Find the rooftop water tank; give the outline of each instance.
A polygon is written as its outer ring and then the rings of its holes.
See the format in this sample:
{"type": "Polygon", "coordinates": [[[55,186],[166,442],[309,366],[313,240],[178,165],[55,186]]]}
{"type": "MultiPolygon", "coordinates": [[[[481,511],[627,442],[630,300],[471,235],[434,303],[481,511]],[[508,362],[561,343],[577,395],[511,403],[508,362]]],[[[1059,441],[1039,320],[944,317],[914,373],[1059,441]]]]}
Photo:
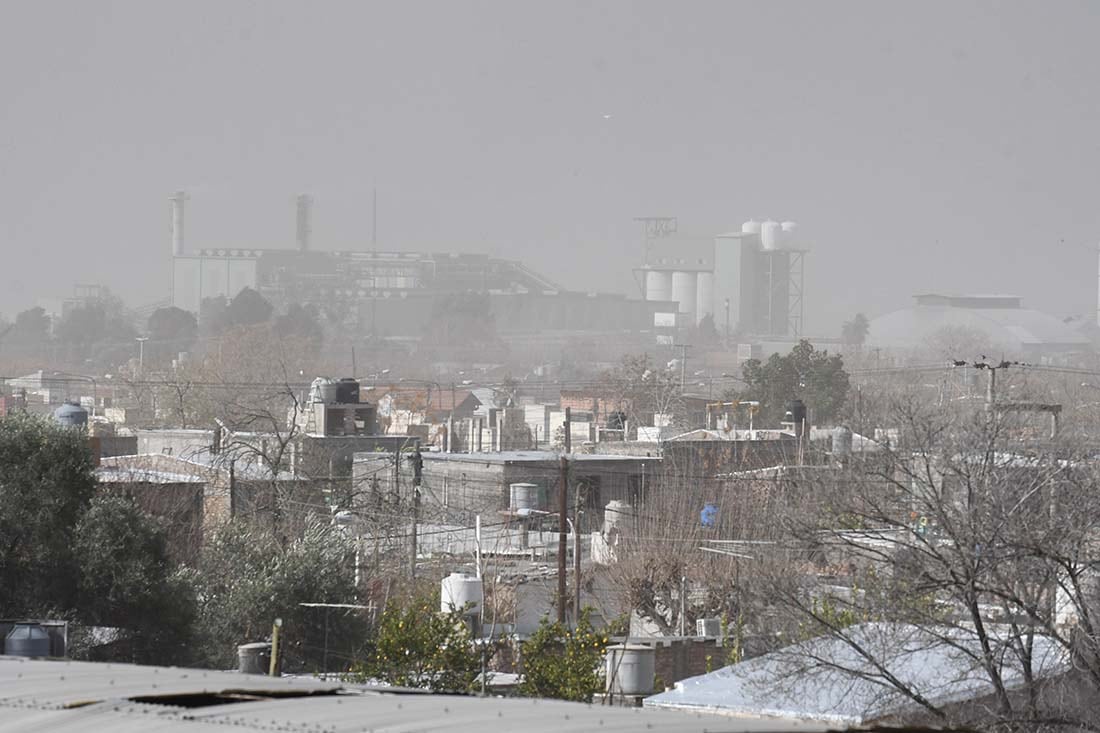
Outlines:
{"type": "Polygon", "coordinates": [[[359,394],[360,386],[358,381],[353,378],[341,378],[337,384],[336,393],[336,401],[340,404],[359,404],[359,394]]]}
{"type": "Polygon", "coordinates": [[[30,657],[50,657],[50,638],[48,632],[38,623],[17,623],[4,639],[4,654],[11,656],[30,657]]]}
{"type": "Polygon", "coordinates": [[[794,424],[796,434],[800,434],[805,427],[805,422],[807,418],[807,409],[805,403],[799,399],[793,399],[787,405],[786,410],[785,421],[794,424]]]}
{"type": "Polygon", "coordinates": [[[613,529],[624,530],[633,518],[633,510],[631,506],[625,502],[617,500],[612,500],[606,505],[604,513],[604,533],[608,533],[613,529]]]}
{"type": "Polygon", "coordinates": [[[762,245],[765,250],[775,250],[780,248],[782,236],[782,229],[780,223],[773,220],[767,220],[761,226],[761,239],[762,245]]]}
{"type": "Polygon", "coordinates": [[[461,610],[465,616],[475,616],[480,614],[484,598],[482,579],[461,573],[453,573],[442,580],[440,606],[442,612],[448,613],[454,610],[461,610]]]}
{"type": "Polygon", "coordinates": [[[742,233],[753,234],[761,234],[761,223],[751,219],[742,225],[742,233]]]}
{"type": "Polygon", "coordinates": [[[539,509],[539,489],[538,485],[531,483],[512,483],[510,486],[510,507],[512,511],[522,514],[539,509]]]}
{"type": "Polygon", "coordinates": [[[60,424],[67,427],[86,427],[88,422],[88,412],[76,402],[72,401],[68,401],[54,411],[54,418],[60,424]]]}
{"type": "Polygon", "coordinates": [[[338,396],[338,382],[332,378],[324,377],[318,377],[311,382],[310,397],[310,401],[314,403],[335,404],[338,396]]]}
{"type": "Polygon", "coordinates": [[[243,674],[268,674],[270,670],[270,660],[271,642],[256,642],[238,646],[238,671],[243,674]]]}
{"type": "Polygon", "coordinates": [[[605,668],[608,694],[633,695],[647,695],[653,692],[655,676],[655,649],[646,645],[630,644],[608,646],[605,657],[605,668]]]}

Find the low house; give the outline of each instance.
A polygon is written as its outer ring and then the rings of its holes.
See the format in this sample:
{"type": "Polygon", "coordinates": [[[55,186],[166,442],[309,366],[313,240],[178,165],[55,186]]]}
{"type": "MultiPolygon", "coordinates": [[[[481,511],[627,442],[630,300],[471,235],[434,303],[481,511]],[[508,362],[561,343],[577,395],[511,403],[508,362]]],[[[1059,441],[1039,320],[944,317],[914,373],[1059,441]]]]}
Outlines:
{"type": "Polygon", "coordinates": [[[464,389],[456,390],[392,385],[388,387],[376,387],[360,390],[361,400],[376,404],[379,432],[390,435],[409,435],[411,426],[444,424],[449,420],[462,420],[472,417],[482,403],[471,391],[464,389]]]}
{"type": "MultiPolygon", "coordinates": [[[[980,661],[984,656],[976,633],[960,628],[927,629],[899,623],[876,622],[857,625],[844,631],[848,640],[830,636],[820,637],[677,683],[672,689],[645,699],[644,707],[723,714],[740,718],[815,724],[837,728],[945,723],[930,710],[940,711],[952,720],[981,725],[997,706],[991,699],[996,691],[980,661]]],[[[1064,679],[1071,666],[1065,650],[1048,637],[1036,634],[1031,640],[1032,665],[1023,670],[1006,637],[998,638],[996,628],[990,627],[995,644],[1004,649],[996,669],[1001,683],[1011,695],[1025,695],[1029,675],[1049,689],[1064,679]]]]}
{"type": "Polygon", "coordinates": [[[167,519],[172,552],[182,557],[191,557],[199,549],[206,534],[232,518],[246,518],[274,527],[278,515],[281,530],[293,533],[309,515],[327,512],[328,481],[297,477],[284,471],[276,475],[261,463],[247,460],[221,460],[222,456],[194,452],[188,458],[158,453],[104,458],[96,470],[96,477],[103,491],[131,497],[145,512],[167,519]]]}
{"type": "MultiPolygon", "coordinates": [[[[507,451],[494,453],[451,454],[447,453],[423,453],[423,482],[446,507],[473,513],[484,513],[507,509],[510,502],[510,486],[519,483],[536,485],[539,509],[557,511],[560,480],[560,455],[550,451],[507,451]]],[[[573,499],[572,491],[579,491],[582,504],[582,531],[593,531],[602,525],[604,508],[609,501],[618,500],[637,506],[644,493],[647,475],[651,477],[660,470],[660,458],[591,454],[575,454],[570,457],[570,503],[573,499]]]]}

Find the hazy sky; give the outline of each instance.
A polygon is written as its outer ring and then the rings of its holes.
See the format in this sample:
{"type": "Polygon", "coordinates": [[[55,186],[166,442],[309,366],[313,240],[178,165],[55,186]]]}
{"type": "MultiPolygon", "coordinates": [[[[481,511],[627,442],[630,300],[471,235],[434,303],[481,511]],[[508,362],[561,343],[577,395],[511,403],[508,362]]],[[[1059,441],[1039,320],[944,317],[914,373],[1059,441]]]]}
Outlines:
{"type": "Polygon", "coordinates": [[[1095,309],[1098,259],[1083,248],[1100,242],[1100,4],[1081,2],[656,3],[564,2],[81,2],[0,2],[0,312],[7,314],[69,291],[73,282],[106,283],[135,305],[166,298],[169,286],[168,196],[177,188],[189,191],[188,244],[292,247],[295,193],[315,195],[314,239],[317,249],[369,248],[371,189],[378,188],[380,248],[486,252],[521,259],[571,288],[637,292],[630,270],[642,258],[637,215],[675,215],[684,233],[706,235],[737,227],[746,217],[794,219],[814,249],[807,262],[807,324],[811,332],[832,333],[857,310],[874,315],[907,304],[913,291],[1017,292],[1031,306],[1065,314],[1095,309]]]}

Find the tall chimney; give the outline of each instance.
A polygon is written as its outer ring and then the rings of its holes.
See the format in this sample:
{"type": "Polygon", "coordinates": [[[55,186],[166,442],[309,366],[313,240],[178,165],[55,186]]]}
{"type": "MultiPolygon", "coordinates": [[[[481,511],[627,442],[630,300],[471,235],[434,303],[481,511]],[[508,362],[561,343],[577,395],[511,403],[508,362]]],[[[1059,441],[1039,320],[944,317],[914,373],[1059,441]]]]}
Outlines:
{"type": "Polygon", "coordinates": [[[171,207],[171,228],[172,250],[173,255],[178,256],[184,254],[184,218],[185,202],[188,196],[182,191],[177,191],[174,196],[170,197],[171,207]]]}
{"type": "Polygon", "coordinates": [[[311,209],[313,201],[311,197],[305,194],[300,194],[296,200],[296,230],[297,246],[300,251],[310,251],[311,222],[311,209]]]}

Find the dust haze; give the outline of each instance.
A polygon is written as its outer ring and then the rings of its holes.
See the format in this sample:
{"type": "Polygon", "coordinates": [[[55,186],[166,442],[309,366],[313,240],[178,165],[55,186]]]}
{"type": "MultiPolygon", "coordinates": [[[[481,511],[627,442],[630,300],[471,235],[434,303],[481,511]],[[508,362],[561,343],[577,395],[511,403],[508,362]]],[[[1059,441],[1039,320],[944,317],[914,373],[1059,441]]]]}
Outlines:
{"type": "Polygon", "coordinates": [[[1062,317],[1095,313],[1100,101],[1096,93],[1098,9],[1090,3],[640,3],[220,3],[6,3],[0,39],[0,249],[0,310],[9,321],[21,310],[69,296],[74,283],[104,284],[134,307],[163,300],[172,283],[166,198],[178,189],[189,194],[187,241],[193,247],[294,248],[294,196],[313,195],[313,247],[318,250],[370,250],[373,191],[378,199],[377,247],[389,251],[468,252],[519,260],[569,289],[642,296],[643,233],[635,217],[677,216],[680,234],[710,238],[753,218],[795,219],[810,249],[805,272],[805,333],[832,337],[858,311],[874,317],[908,305],[916,292],[1005,292],[1022,296],[1025,305],[1062,317]]]}

